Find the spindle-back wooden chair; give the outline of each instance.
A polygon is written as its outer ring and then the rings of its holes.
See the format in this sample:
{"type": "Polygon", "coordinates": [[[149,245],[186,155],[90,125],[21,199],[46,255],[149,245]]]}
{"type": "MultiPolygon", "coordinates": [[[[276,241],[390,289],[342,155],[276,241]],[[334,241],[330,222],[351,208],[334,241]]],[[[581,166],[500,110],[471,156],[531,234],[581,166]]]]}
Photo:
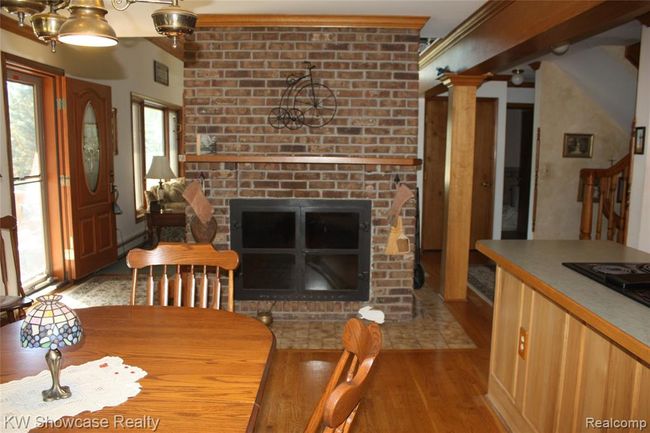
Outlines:
{"type": "Polygon", "coordinates": [[[197,244],[161,242],[153,250],[133,249],[127,255],[127,265],[133,269],[132,282],[131,305],[135,305],[139,270],[148,267],[145,285],[147,305],[154,305],[154,266],[162,266],[162,274],[157,282],[159,304],[165,306],[169,305],[170,293],[174,299],[171,305],[220,309],[221,291],[220,270],[228,271],[228,311],[234,311],[234,271],[239,265],[239,256],[235,251],[229,250],[218,251],[210,244],[197,244]],[[174,273],[170,279],[167,274],[169,267],[174,273]],[[209,303],[210,293],[213,297],[209,303]]]}
{"type": "Polygon", "coordinates": [[[342,340],[344,349],[323,394],[303,433],[345,433],[349,432],[361,400],[367,390],[369,373],[381,348],[382,342],[382,334],[378,325],[372,324],[365,326],[361,320],[352,318],[346,323],[342,340]]]}
{"type": "Polygon", "coordinates": [[[14,216],[8,215],[0,218],[0,271],[4,288],[4,295],[0,295],[0,312],[6,312],[8,322],[12,322],[24,315],[25,309],[32,305],[32,300],[26,297],[21,282],[21,277],[18,250],[17,227],[17,222],[14,216]],[[13,265],[13,273],[15,277],[15,287],[10,287],[13,285],[9,278],[8,251],[4,238],[4,233],[9,233],[10,249],[13,265]]]}

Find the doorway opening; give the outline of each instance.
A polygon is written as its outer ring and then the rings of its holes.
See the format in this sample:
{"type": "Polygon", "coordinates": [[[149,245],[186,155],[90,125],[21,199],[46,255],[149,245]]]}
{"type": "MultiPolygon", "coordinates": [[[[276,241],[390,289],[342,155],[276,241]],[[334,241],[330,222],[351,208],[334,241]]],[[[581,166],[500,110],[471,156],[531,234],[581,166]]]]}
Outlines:
{"type": "Polygon", "coordinates": [[[533,123],[534,104],[508,104],[506,120],[506,140],[503,195],[502,230],[501,239],[527,239],[528,228],[531,172],[532,167],[533,123]]]}

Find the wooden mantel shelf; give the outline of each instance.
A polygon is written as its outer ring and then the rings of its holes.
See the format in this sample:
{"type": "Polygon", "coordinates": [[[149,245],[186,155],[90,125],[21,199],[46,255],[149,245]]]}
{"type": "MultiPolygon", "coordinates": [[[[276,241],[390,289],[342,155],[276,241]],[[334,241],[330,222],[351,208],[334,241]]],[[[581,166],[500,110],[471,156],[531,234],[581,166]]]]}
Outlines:
{"type": "Polygon", "coordinates": [[[421,166],[423,160],[415,158],[368,157],[348,157],[326,156],[257,156],[235,155],[218,155],[184,155],[184,159],[179,157],[179,161],[202,163],[204,162],[213,163],[284,163],[307,164],[338,164],[361,165],[382,165],[405,166],[421,166]]]}

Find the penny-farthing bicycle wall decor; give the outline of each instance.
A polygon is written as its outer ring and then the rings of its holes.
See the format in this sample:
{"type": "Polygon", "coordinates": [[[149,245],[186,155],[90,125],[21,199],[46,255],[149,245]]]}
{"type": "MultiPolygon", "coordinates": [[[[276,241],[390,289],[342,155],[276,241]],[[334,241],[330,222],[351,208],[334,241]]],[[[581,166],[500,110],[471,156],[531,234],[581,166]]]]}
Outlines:
{"type": "Polygon", "coordinates": [[[290,75],[286,79],[287,87],[282,94],[279,105],[271,110],[268,116],[268,121],[271,126],[277,129],[286,128],[290,130],[296,130],[304,126],[311,128],[320,128],[330,123],[337,111],[337,103],[335,95],[330,88],[323,84],[315,81],[311,71],[317,68],[308,61],[304,62],[306,73],[300,76],[290,75]]]}

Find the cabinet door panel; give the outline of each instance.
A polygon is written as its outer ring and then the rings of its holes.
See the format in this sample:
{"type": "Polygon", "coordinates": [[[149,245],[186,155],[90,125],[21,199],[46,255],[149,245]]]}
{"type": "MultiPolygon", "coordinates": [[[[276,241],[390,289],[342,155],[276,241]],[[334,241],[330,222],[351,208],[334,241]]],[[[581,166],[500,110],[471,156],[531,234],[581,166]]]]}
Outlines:
{"type": "MultiPolygon", "coordinates": [[[[633,405],[634,403],[631,419],[645,420],[650,423],[650,367],[641,365],[640,371],[641,370],[637,380],[636,389],[637,391],[633,397],[633,405]]],[[[635,433],[643,431],[635,428],[630,431],[635,433]]],[[[645,430],[647,433],[647,425],[645,430]]]]}
{"type": "Polygon", "coordinates": [[[569,316],[567,323],[564,362],[558,401],[558,407],[555,427],[553,431],[558,433],[574,431],[576,409],[578,402],[578,382],[581,371],[581,350],[583,338],[583,334],[586,329],[582,323],[573,317],[569,316]]]}
{"type": "Polygon", "coordinates": [[[562,366],[562,361],[567,314],[561,309],[538,293],[533,291],[528,347],[528,356],[526,370],[526,383],[522,411],[524,415],[539,433],[551,432],[553,428],[562,366]]]}
{"type": "Polygon", "coordinates": [[[521,321],[521,306],[523,295],[523,283],[508,273],[501,271],[498,275],[497,301],[495,302],[493,339],[492,344],[491,370],[493,375],[513,399],[515,392],[518,334],[521,321]]]}
{"type": "Polygon", "coordinates": [[[575,432],[592,433],[594,430],[586,425],[587,418],[603,419],[605,414],[605,400],[607,393],[607,381],[611,343],[593,331],[587,328],[584,332],[582,364],[578,390],[578,402],[575,419],[575,432]]]}

